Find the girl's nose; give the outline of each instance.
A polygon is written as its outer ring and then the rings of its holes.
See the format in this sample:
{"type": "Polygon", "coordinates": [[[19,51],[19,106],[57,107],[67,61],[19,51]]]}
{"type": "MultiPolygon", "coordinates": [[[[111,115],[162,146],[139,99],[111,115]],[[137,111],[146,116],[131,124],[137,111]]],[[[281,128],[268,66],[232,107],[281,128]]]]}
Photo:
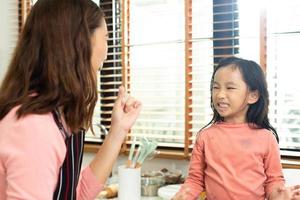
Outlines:
{"type": "Polygon", "coordinates": [[[217,98],[218,98],[220,99],[225,98],[226,94],[225,96],[225,91],[221,89],[220,89],[217,94],[217,98]]]}

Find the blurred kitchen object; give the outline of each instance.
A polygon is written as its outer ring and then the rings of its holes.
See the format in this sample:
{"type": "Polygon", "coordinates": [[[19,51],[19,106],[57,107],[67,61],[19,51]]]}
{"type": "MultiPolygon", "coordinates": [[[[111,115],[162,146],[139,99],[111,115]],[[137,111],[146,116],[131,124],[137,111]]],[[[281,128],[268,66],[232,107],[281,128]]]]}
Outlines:
{"type": "Polygon", "coordinates": [[[180,184],[172,184],[174,185],[170,185],[164,186],[158,189],[158,196],[162,198],[164,200],[171,200],[179,190],[181,186],[180,184]]]}
{"type": "MultiPolygon", "coordinates": [[[[171,200],[180,189],[181,185],[182,184],[172,184],[174,185],[170,185],[164,186],[158,189],[158,196],[162,198],[164,200],[171,200]]],[[[206,199],[206,195],[205,192],[202,192],[199,197],[198,200],[204,200],[206,199]]]]}
{"type": "Polygon", "coordinates": [[[112,198],[117,197],[118,193],[118,185],[116,184],[111,184],[113,185],[109,185],[106,187],[99,193],[98,198],[112,198]]]}
{"type": "Polygon", "coordinates": [[[151,160],[156,154],[157,156],[158,152],[155,152],[156,146],[157,148],[157,143],[154,141],[150,141],[146,138],[142,137],[139,143],[140,143],[137,150],[134,153],[136,142],[136,138],[134,138],[130,148],[130,150],[126,166],[128,167],[135,168],[140,168],[142,164],[145,160],[146,158],[151,156],[151,160]]]}
{"type": "Polygon", "coordinates": [[[127,165],[125,166],[130,167],[132,164],[133,156],[135,148],[136,141],[136,137],[134,137],[133,142],[132,142],[128,158],[127,163],[127,165]]]}
{"type": "Polygon", "coordinates": [[[121,200],[141,200],[141,168],[128,168],[124,165],[122,165],[118,167],[118,183],[119,187],[118,194],[118,199],[121,200]]]}
{"type": "Polygon", "coordinates": [[[139,158],[136,163],[136,166],[134,167],[141,167],[142,164],[146,158],[147,157],[152,154],[155,150],[157,146],[157,143],[153,141],[150,141],[145,144],[145,149],[144,151],[139,158]]]}
{"type": "Polygon", "coordinates": [[[103,133],[105,136],[108,135],[108,132],[105,126],[101,124],[96,124],[96,126],[100,128],[100,133],[103,133]]]}
{"type": "Polygon", "coordinates": [[[165,178],[165,184],[180,184],[184,182],[184,178],[182,174],[181,170],[175,170],[177,169],[169,170],[166,168],[164,168],[160,170],[163,174],[165,178]]]}
{"type": "Polygon", "coordinates": [[[157,196],[158,189],[165,184],[165,180],[162,173],[158,171],[156,172],[154,171],[150,173],[146,173],[142,174],[141,181],[141,186],[142,196],[157,196]]]}

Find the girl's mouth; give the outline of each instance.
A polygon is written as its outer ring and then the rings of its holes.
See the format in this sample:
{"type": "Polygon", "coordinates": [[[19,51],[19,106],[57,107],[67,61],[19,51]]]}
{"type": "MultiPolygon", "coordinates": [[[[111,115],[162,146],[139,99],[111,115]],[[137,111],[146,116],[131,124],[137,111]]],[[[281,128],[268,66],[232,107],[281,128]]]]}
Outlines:
{"type": "Polygon", "coordinates": [[[219,114],[223,113],[229,108],[229,104],[228,103],[220,102],[221,103],[217,103],[217,109],[219,113],[219,114]]]}
{"type": "Polygon", "coordinates": [[[217,103],[217,106],[220,108],[228,108],[229,106],[229,104],[228,103],[220,102],[221,103],[217,103]]]}

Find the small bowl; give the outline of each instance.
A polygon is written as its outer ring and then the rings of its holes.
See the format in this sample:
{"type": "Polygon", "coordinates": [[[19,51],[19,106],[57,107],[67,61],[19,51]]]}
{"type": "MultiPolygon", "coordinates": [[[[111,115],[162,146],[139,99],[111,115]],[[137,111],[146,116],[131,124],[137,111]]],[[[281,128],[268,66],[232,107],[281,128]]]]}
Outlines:
{"type": "Polygon", "coordinates": [[[147,174],[143,174],[141,178],[141,186],[142,196],[157,196],[157,192],[160,187],[164,185],[165,181],[164,177],[162,174],[155,172],[153,173],[147,174]]]}
{"type": "Polygon", "coordinates": [[[165,178],[165,184],[179,184],[183,181],[180,179],[184,178],[182,176],[182,172],[181,170],[171,169],[173,170],[163,169],[161,171],[162,173],[165,178]]]}

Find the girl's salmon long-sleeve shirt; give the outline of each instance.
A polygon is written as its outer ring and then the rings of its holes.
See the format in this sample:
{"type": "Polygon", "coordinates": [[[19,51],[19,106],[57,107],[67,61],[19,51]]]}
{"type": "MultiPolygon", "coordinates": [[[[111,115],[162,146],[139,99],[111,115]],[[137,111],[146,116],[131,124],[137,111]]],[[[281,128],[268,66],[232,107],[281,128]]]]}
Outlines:
{"type": "Polygon", "coordinates": [[[279,148],[276,140],[273,134],[269,131],[265,129],[254,129],[249,127],[248,124],[239,124],[217,123],[201,131],[198,135],[193,149],[188,176],[182,188],[185,187],[190,188],[188,195],[188,200],[192,200],[197,199],[201,191],[206,191],[207,200],[263,200],[268,197],[274,185],[280,186],[284,185],[284,180],[281,166],[279,148]]]}
{"type": "MultiPolygon", "coordinates": [[[[54,191],[58,181],[59,171],[64,161],[66,153],[66,147],[64,139],[55,122],[51,113],[40,115],[34,114],[30,114],[17,120],[16,113],[17,108],[13,108],[0,122],[0,200],[22,199],[39,200],[52,200],[54,191]]],[[[103,184],[98,181],[89,166],[81,172],[81,176],[77,188],[77,199],[84,200],[94,199],[102,188],[103,184]]]]}

